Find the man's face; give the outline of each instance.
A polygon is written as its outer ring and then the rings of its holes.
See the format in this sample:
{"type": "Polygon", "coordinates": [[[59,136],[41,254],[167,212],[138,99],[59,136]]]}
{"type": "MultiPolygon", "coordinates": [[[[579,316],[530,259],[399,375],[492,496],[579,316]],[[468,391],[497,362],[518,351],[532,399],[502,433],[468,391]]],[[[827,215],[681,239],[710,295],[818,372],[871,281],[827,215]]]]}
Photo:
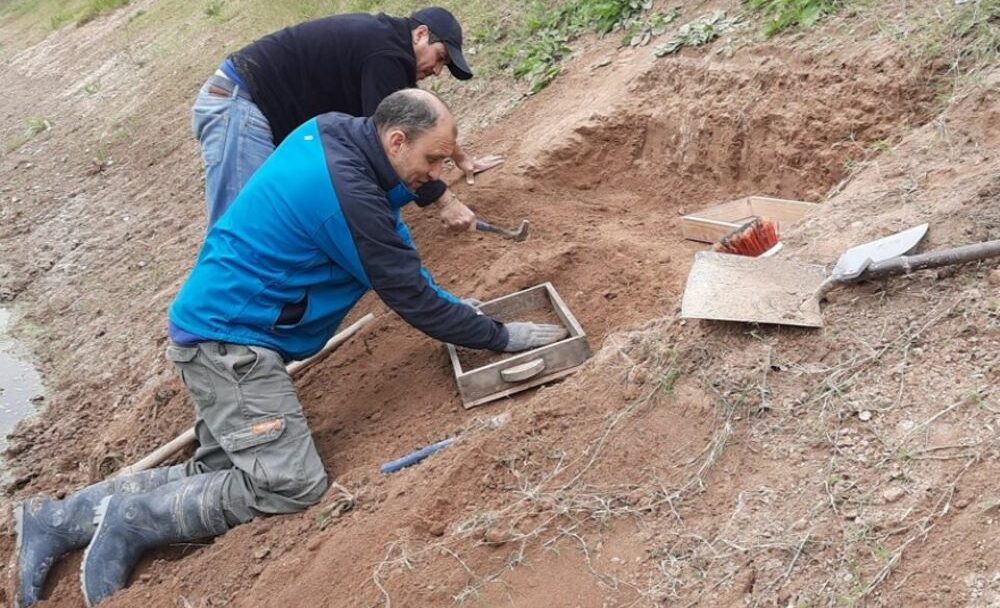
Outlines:
{"type": "Polygon", "coordinates": [[[417,81],[433,75],[438,75],[448,62],[448,55],[447,50],[443,42],[429,43],[429,29],[424,24],[412,31],[414,52],[416,60],[417,81]]]}
{"type": "Polygon", "coordinates": [[[400,130],[394,129],[387,134],[387,155],[393,168],[409,189],[415,190],[429,182],[438,179],[442,173],[444,160],[451,156],[456,142],[453,121],[447,117],[442,117],[434,127],[426,131],[414,139],[410,139],[400,130]]]}

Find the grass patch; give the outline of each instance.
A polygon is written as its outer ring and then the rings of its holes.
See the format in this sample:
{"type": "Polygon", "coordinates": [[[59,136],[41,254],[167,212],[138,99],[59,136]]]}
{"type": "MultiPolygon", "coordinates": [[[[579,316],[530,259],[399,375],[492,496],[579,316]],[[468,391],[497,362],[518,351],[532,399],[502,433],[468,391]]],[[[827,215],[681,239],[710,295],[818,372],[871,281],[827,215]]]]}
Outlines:
{"type": "Polygon", "coordinates": [[[102,15],[110,13],[128,4],[130,0],[89,0],[75,23],[79,26],[83,25],[102,15]]]}
{"type": "Polygon", "coordinates": [[[835,12],[844,4],[844,0],[745,0],[750,8],[762,15],[765,19],[763,30],[764,37],[769,37],[784,30],[795,27],[808,28],[814,25],[824,17],[835,12]]]}
{"type": "Polygon", "coordinates": [[[945,43],[941,45],[949,62],[951,70],[959,73],[971,71],[989,65],[995,65],[1000,57],[1000,0],[980,0],[963,5],[947,20],[944,33],[945,43]]]}
{"type": "Polygon", "coordinates": [[[52,123],[49,119],[42,117],[29,117],[26,121],[27,127],[22,135],[8,142],[4,146],[4,154],[9,153],[16,150],[33,138],[42,133],[49,131],[53,127],[52,123]]]}
{"type": "MultiPolygon", "coordinates": [[[[510,68],[515,77],[528,81],[530,94],[538,93],[561,73],[560,63],[571,51],[569,43],[584,33],[595,32],[602,35],[625,26],[653,4],[650,0],[570,0],[553,9],[537,2],[528,12],[523,24],[512,32],[511,39],[500,54],[501,68],[510,68]]],[[[495,33],[487,36],[496,37],[495,33]]]]}

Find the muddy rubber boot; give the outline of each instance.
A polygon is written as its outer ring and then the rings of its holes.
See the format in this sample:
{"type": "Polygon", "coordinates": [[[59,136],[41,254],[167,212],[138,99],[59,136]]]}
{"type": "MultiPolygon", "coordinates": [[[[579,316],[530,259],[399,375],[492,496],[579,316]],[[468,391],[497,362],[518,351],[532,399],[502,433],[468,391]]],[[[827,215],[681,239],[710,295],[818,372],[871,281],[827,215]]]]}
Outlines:
{"type": "Polygon", "coordinates": [[[48,573],[56,559],[67,553],[87,546],[95,531],[94,512],[101,500],[114,493],[132,494],[144,493],[185,476],[184,464],[139,472],[90,485],[62,500],[41,496],[32,497],[15,506],[16,538],[15,558],[17,566],[14,608],[26,608],[38,602],[48,573]]]}
{"type": "Polygon", "coordinates": [[[104,499],[98,507],[95,518],[97,530],[86,550],[81,567],[81,586],[86,605],[92,607],[126,586],[131,572],[142,556],[151,549],[173,543],[196,540],[221,534],[229,528],[222,507],[223,486],[228,474],[223,471],[192,476],[163,486],[148,493],[136,495],[113,495],[104,499]]]}

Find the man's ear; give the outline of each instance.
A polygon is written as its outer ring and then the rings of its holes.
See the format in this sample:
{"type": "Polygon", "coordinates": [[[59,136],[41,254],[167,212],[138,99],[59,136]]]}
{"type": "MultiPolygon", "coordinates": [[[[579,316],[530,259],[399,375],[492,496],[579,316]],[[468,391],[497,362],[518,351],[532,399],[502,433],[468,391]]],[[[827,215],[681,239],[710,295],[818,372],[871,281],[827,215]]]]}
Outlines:
{"type": "Polygon", "coordinates": [[[419,41],[428,37],[429,35],[429,29],[427,25],[421,25],[416,28],[412,30],[412,41],[415,46],[419,41]]]}
{"type": "Polygon", "coordinates": [[[395,155],[399,153],[402,146],[406,141],[406,135],[401,129],[391,129],[388,134],[387,139],[389,149],[387,152],[393,155],[395,155]]]}

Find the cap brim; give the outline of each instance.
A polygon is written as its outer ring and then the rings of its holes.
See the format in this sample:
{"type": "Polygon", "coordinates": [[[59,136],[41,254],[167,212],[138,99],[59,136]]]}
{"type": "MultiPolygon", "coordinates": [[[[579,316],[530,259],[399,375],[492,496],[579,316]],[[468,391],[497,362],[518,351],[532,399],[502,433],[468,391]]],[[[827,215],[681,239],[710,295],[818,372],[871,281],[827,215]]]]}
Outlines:
{"type": "Polygon", "coordinates": [[[449,43],[444,43],[448,52],[449,58],[448,68],[453,76],[460,80],[466,80],[471,79],[473,75],[459,47],[449,43]]]}

